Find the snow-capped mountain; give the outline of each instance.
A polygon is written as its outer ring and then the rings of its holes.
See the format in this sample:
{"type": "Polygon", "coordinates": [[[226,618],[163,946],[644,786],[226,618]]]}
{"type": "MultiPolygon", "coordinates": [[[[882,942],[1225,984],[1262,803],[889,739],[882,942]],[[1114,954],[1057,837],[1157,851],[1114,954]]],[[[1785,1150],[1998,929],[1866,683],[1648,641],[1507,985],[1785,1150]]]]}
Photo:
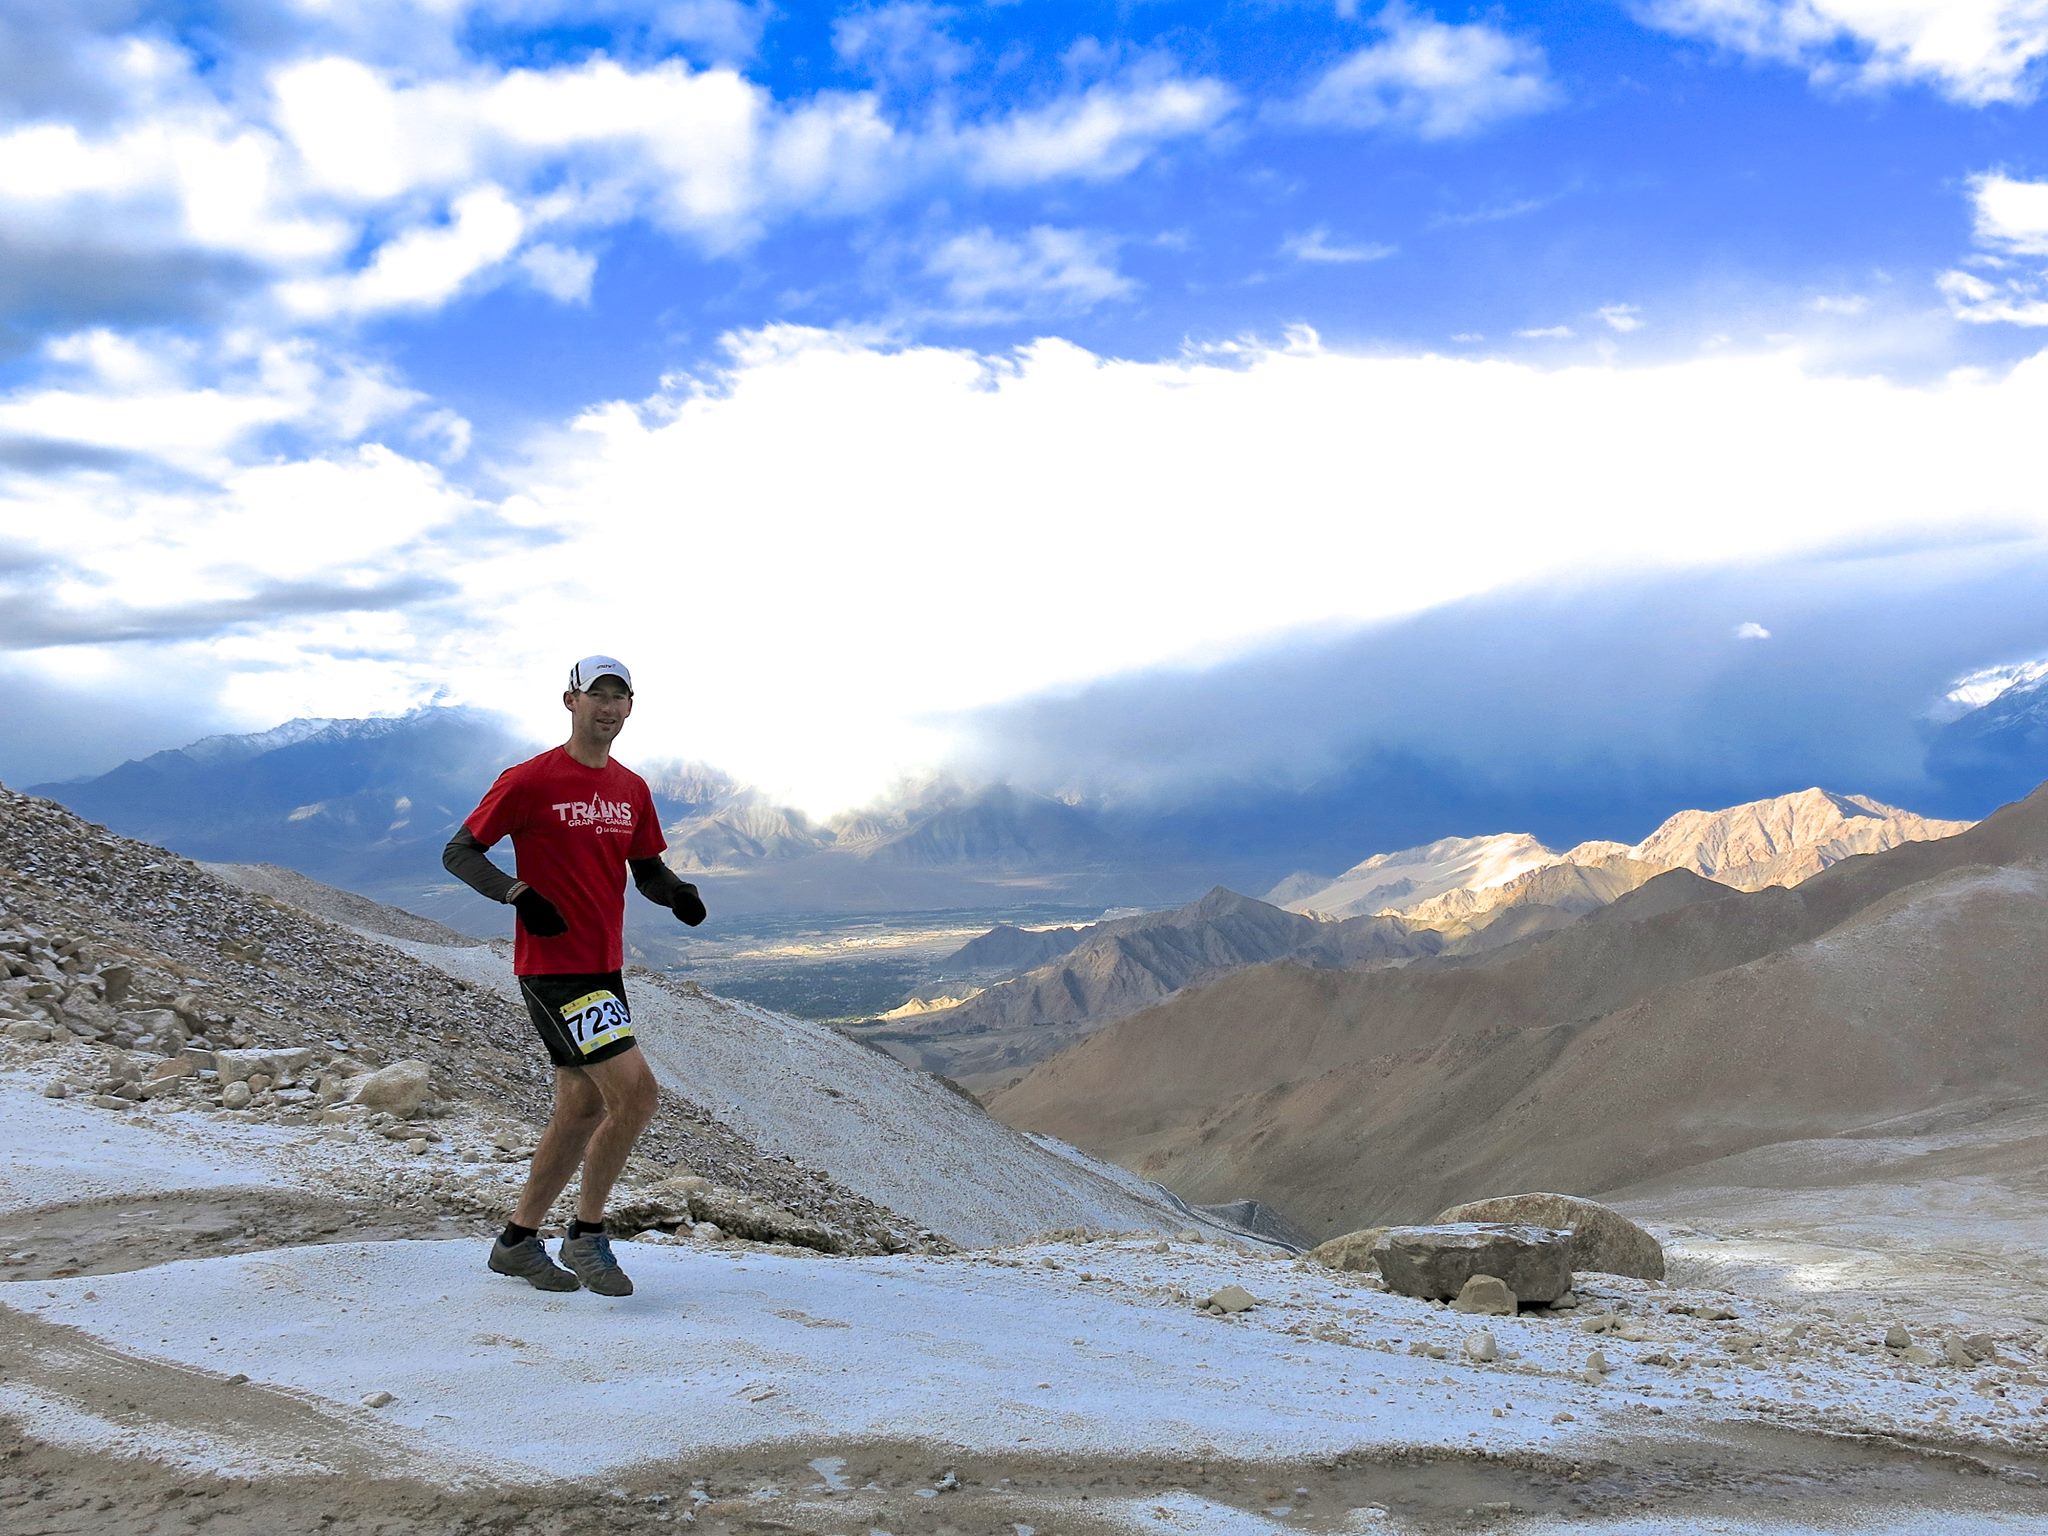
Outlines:
{"type": "Polygon", "coordinates": [[[1669,869],[1683,869],[1745,891],[1796,883],[1845,857],[1953,835],[1971,823],[1925,818],[1860,795],[1846,796],[1810,789],[1720,809],[1676,812],[1636,844],[1591,840],[1556,855],[1525,834],[1451,839],[1367,859],[1326,885],[1303,891],[1303,876],[1291,877],[1266,898],[1290,910],[1339,917],[1373,912],[1449,929],[1478,927],[1508,908],[1540,905],[1576,914],[1607,904],[1669,869]]]}
{"type": "Polygon", "coordinates": [[[1559,856],[1528,834],[1508,833],[1488,836],[1441,839],[1419,847],[1373,855],[1319,886],[1303,889],[1310,877],[1294,875],[1266,894],[1266,901],[1290,911],[1340,918],[1379,913],[1401,913],[1453,891],[1475,891],[1503,885],[1525,871],[1558,862],[1559,856]]]}

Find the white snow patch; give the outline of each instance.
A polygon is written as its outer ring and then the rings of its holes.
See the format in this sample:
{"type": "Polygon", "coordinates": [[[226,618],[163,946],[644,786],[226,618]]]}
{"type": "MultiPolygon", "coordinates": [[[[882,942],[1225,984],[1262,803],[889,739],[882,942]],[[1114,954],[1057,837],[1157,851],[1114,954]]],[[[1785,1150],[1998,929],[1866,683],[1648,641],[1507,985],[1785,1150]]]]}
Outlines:
{"type": "Polygon", "coordinates": [[[198,1127],[187,1115],[150,1117],[145,1110],[125,1119],[82,1102],[43,1098],[38,1084],[22,1073],[0,1073],[0,1094],[7,1118],[6,1159],[0,1162],[0,1211],[19,1211],[118,1196],[142,1196],[194,1189],[286,1185],[295,1181],[280,1171],[265,1138],[236,1136],[223,1126],[198,1127]]]}

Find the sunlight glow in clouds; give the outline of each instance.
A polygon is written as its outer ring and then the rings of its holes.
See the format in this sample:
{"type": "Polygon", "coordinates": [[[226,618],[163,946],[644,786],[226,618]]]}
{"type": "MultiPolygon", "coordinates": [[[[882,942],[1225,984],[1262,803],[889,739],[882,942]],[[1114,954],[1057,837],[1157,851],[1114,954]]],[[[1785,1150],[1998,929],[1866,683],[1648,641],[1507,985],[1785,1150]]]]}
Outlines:
{"type": "MultiPolygon", "coordinates": [[[[862,799],[917,751],[945,751],[949,717],[1099,676],[1106,656],[1129,668],[1224,657],[1271,637],[1394,617],[1510,585],[1766,561],[1871,538],[1942,541],[1992,529],[2048,540],[2029,440],[2048,401],[2048,357],[1996,380],[1966,375],[1923,388],[1809,373],[1793,353],[1634,368],[1540,369],[1513,363],[1346,356],[1313,342],[1163,363],[1116,362],[1052,340],[997,358],[937,347],[882,348],[828,333],[778,328],[733,337],[731,366],[642,403],[593,410],[532,465],[534,516],[577,548],[631,528],[637,561],[679,574],[676,612],[608,614],[603,640],[688,697],[683,736],[662,746],[711,758],[817,809],[862,799]],[[720,665],[690,666],[673,640],[677,621],[719,649],[720,665]]],[[[515,550],[467,567],[475,592],[527,592],[533,612],[573,616],[510,634],[440,639],[462,656],[445,670],[478,697],[507,708],[582,634],[598,590],[559,550],[515,550]]]]}

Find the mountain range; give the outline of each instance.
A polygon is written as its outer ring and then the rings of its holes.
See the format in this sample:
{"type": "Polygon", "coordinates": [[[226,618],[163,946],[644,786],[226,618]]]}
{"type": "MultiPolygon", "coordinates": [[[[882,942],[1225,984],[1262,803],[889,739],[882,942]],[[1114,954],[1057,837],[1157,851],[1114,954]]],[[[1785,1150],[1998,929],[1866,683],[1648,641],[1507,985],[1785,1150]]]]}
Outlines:
{"type": "Polygon", "coordinates": [[[1743,892],[1677,867],[1566,928],[1474,955],[1350,973],[1285,961],[1244,969],[1102,1028],[989,1097],[990,1109],[1017,1127],[1058,1135],[1197,1199],[1225,1190],[1261,1198],[1316,1235],[1411,1219],[1501,1186],[1600,1193],[1761,1145],[1812,1136],[1879,1133],[1890,1118],[1945,1113],[1958,1125],[2016,1102],[2040,1100],[2048,1056],[2048,977],[2039,937],[2048,926],[2048,786],[1962,833],[1838,860],[1798,884],[1743,892]]]}
{"type": "MultiPolygon", "coordinates": [[[[1375,756],[1305,784],[1221,783],[1176,804],[1139,804],[937,777],[909,785],[871,805],[818,821],[706,764],[639,760],[625,755],[651,782],[677,867],[703,877],[725,914],[885,912],[1050,905],[1163,909],[1194,900],[1213,885],[1268,893],[1273,904],[1343,916],[1401,907],[1562,861],[1603,868],[1603,888],[1628,871],[1586,845],[1554,855],[1536,836],[1444,840],[1443,828],[1505,820],[1501,793],[1427,760],[1375,756]],[[1459,877],[1433,892],[1383,854],[1345,868],[1359,847],[1396,848],[1412,830],[1414,850],[1463,842],[1487,878],[1459,877]],[[1289,870],[1346,869],[1342,877],[1277,880],[1289,870]],[[1359,888],[1332,896],[1324,888],[1349,879],[1359,888]]],[[[541,749],[499,717],[470,708],[434,705],[386,720],[299,719],[253,735],[211,737],[124,763],[99,776],[31,788],[115,829],[208,861],[278,863],[476,932],[485,914],[440,876],[438,848],[501,767],[541,749]]],[[[1955,718],[1928,722],[1929,802],[1992,805],[2048,772],[2048,669],[2005,669],[1954,706],[1955,718]]],[[[1509,798],[1531,813],[1523,825],[1593,831],[1584,793],[1534,783],[1509,798]]],[[[1604,799],[1600,820],[1626,824],[1651,806],[1645,791],[1626,803],[1604,799]]],[[[1422,858],[1444,880],[1449,858],[1422,858]]]]}
{"type": "Polygon", "coordinates": [[[1969,823],[1931,821],[1860,796],[1839,796],[1816,788],[1718,811],[1681,811],[1636,845],[1592,841],[1555,855],[1526,833],[1451,839],[1366,859],[1338,878],[1295,897],[1288,910],[1270,901],[1299,882],[1290,878],[1263,902],[1220,888],[1181,908],[1037,934],[997,927],[940,966],[941,979],[912,993],[902,1006],[854,1031],[871,1043],[978,1092],[988,1091],[1109,1022],[1238,969],[1284,958],[1315,967],[1357,969],[1480,952],[1567,927],[1671,870],[1682,870],[1734,889],[1796,882],[1845,857],[1960,833],[1969,823]]]}

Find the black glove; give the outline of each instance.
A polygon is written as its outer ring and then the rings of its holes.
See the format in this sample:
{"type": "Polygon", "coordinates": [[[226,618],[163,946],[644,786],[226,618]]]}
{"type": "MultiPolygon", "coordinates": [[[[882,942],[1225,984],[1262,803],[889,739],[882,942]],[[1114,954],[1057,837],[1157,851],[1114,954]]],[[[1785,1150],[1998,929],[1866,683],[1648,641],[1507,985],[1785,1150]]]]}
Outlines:
{"type": "Polygon", "coordinates": [[[568,925],[554,904],[536,890],[529,887],[518,893],[513,902],[519,922],[531,936],[543,938],[553,937],[567,932],[568,925]]]}
{"type": "Polygon", "coordinates": [[[693,927],[702,923],[707,915],[707,910],[695,885],[688,882],[680,882],[671,900],[672,909],[677,918],[685,924],[693,927]]]}

